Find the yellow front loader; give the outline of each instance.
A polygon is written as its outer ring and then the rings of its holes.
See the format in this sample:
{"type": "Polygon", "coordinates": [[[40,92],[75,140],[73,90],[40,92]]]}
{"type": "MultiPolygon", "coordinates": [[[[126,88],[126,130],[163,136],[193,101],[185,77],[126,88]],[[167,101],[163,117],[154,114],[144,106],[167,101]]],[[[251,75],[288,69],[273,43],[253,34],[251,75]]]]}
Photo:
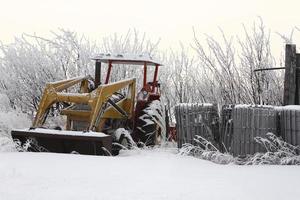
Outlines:
{"type": "MultiPolygon", "coordinates": [[[[12,130],[11,134],[13,138],[19,145],[23,146],[28,143],[31,151],[45,151],[61,153],[68,153],[75,152],[80,154],[101,155],[109,155],[113,153],[113,139],[112,132],[119,128],[129,127],[133,130],[140,130],[135,126],[135,122],[142,109],[141,105],[145,106],[160,97],[157,84],[157,72],[159,64],[150,59],[139,58],[126,58],[118,56],[114,57],[110,55],[101,55],[96,58],[95,73],[95,79],[90,76],[72,78],[72,79],[48,83],[45,88],[36,114],[31,127],[29,129],[17,130],[12,130]],[[139,100],[137,104],[135,103],[136,95],[136,82],[135,78],[123,80],[117,82],[109,83],[110,74],[113,63],[119,64],[144,65],[144,72],[147,72],[147,65],[156,66],[153,85],[144,81],[145,85],[140,93],[147,94],[153,98],[152,100],[146,99],[139,100]],[[43,127],[50,110],[54,105],[69,105],[60,110],[60,114],[65,116],[65,123],[64,127],[57,127],[53,129],[43,127]],[[107,75],[104,84],[101,83],[101,63],[108,63],[107,75]],[[140,108],[134,109],[136,105],[140,108]],[[145,88],[149,89],[146,92],[145,88]]],[[[157,124],[153,130],[155,139],[162,134],[165,129],[161,124],[157,124]]],[[[135,138],[138,142],[143,133],[136,131],[135,138]]]]}

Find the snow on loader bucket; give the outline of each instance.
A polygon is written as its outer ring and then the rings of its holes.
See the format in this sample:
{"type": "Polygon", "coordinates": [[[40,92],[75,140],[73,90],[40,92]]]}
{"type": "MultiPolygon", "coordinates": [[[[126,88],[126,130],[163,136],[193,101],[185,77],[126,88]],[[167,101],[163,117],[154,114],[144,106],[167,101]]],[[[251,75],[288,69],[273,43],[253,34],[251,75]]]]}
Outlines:
{"type": "Polygon", "coordinates": [[[37,128],[29,130],[28,129],[20,130],[12,130],[11,134],[14,140],[24,145],[28,144],[29,145],[26,149],[29,151],[40,152],[71,153],[77,153],[87,155],[110,155],[112,150],[112,137],[103,133],[89,132],[71,131],[53,130],[47,129],[37,128]]]}

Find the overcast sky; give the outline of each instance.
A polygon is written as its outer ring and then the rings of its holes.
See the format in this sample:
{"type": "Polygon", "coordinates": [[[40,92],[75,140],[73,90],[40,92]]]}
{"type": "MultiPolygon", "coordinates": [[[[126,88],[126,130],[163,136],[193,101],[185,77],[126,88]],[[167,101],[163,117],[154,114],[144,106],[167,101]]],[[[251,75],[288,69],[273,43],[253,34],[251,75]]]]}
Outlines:
{"type": "Polygon", "coordinates": [[[161,45],[164,47],[170,47],[178,45],[178,40],[186,44],[190,42],[193,36],[192,26],[200,33],[216,34],[218,26],[223,28],[227,34],[237,35],[242,33],[242,29],[241,24],[251,25],[257,16],[261,16],[268,27],[274,32],[289,33],[294,26],[300,27],[300,0],[223,0],[118,0],[108,0],[104,1],[100,0],[9,0],[0,0],[0,40],[6,43],[13,41],[14,36],[18,36],[23,32],[47,36],[50,30],[54,30],[61,27],[67,29],[83,33],[92,39],[96,39],[114,33],[126,33],[129,28],[134,28],[147,33],[149,37],[156,39],[161,38],[161,45]]]}

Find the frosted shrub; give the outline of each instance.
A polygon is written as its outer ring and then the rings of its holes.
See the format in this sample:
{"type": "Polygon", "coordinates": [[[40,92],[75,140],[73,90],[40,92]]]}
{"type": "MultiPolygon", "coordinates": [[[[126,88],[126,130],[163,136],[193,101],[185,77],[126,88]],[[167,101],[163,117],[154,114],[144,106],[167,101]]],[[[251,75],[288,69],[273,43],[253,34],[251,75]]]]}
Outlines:
{"type": "Polygon", "coordinates": [[[15,151],[15,146],[10,135],[11,129],[16,128],[24,128],[29,127],[31,122],[27,115],[19,111],[11,109],[9,106],[9,101],[4,101],[4,100],[9,98],[5,97],[5,95],[0,94],[1,101],[0,102],[0,152],[15,151]]]}
{"type": "Polygon", "coordinates": [[[253,155],[249,155],[241,157],[234,157],[228,153],[223,153],[218,150],[212,143],[208,141],[204,138],[200,136],[196,136],[194,145],[190,144],[184,144],[182,148],[180,149],[179,154],[184,155],[188,155],[207,160],[220,164],[227,164],[232,163],[240,165],[260,165],[264,164],[271,165],[300,165],[300,157],[298,154],[300,150],[299,147],[294,146],[284,141],[272,133],[267,133],[265,138],[260,137],[256,137],[255,141],[264,147],[266,151],[265,153],[257,153],[253,155]]]}
{"type": "Polygon", "coordinates": [[[200,136],[196,135],[194,139],[195,143],[195,145],[189,144],[188,143],[184,144],[182,148],[180,149],[179,154],[184,155],[189,155],[214,162],[220,164],[227,164],[233,162],[234,159],[233,156],[227,153],[223,153],[218,150],[213,144],[204,138],[200,136]]]}
{"type": "Polygon", "coordinates": [[[282,138],[278,137],[272,133],[267,133],[265,138],[259,137],[255,137],[255,141],[262,145],[265,149],[267,153],[256,153],[256,154],[252,156],[248,156],[245,160],[243,164],[267,164],[288,165],[299,165],[300,163],[300,156],[298,155],[299,149],[299,147],[295,146],[292,145],[282,140],[282,138]]]}

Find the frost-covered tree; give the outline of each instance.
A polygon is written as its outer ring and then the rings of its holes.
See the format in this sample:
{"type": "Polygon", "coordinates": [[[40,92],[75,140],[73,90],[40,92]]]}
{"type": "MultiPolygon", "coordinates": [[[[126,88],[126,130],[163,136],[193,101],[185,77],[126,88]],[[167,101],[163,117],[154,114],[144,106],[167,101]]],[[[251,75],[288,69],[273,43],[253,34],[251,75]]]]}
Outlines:
{"type": "Polygon", "coordinates": [[[196,34],[194,40],[194,48],[197,53],[199,61],[199,69],[203,71],[202,74],[202,80],[205,80],[207,88],[202,88],[205,93],[214,97],[214,103],[225,104],[233,104],[241,102],[242,97],[240,91],[243,84],[238,67],[236,60],[235,49],[233,43],[233,37],[227,38],[221,29],[222,41],[220,42],[216,40],[211,36],[206,35],[206,47],[198,40],[196,34]]]}
{"type": "Polygon", "coordinates": [[[244,26],[244,34],[237,37],[227,37],[221,29],[222,40],[216,40],[213,36],[205,35],[205,43],[201,42],[195,33],[193,48],[197,53],[199,61],[199,76],[198,80],[205,86],[201,89],[209,101],[220,104],[234,104],[239,103],[262,104],[281,104],[282,100],[283,79],[282,72],[269,71],[257,72],[253,70],[258,69],[276,67],[276,63],[271,53],[270,32],[266,28],[260,18],[257,22],[255,22],[250,31],[244,26]]]}
{"type": "Polygon", "coordinates": [[[48,39],[33,35],[24,34],[20,37],[15,39],[15,43],[0,46],[1,54],[1,62],[3,71],[5,71],[6,77],[2,82],[3,88],[14,106],[20,106],[25,111],[33,110],[37,109],[38,103],[44,87],[46,83],[75,76],[87,74],[90,70],[92,62],[90,60],[90,55],[95,52],[95,45],[90,43],[84,36],[80,36],[73,32],[60,29],[58,33],[52,32],[54,38],[48,39]]]}
{"type": "MultiPolygon", "coordinates": [[[[113,35],[102,38],[99,48],[101,53],[119,54],[128,55],[139,55],[148,56],[154,59],[158,57],[158,47],[160,40],[154,41],[150,40],[145,33],[141,33],[135,29],[133,30],[129,30],[125,35],[115,33],[113,35]]],[[[139,66],[118,65],[114,65],[112,70],[112,74],[111,81],[115,81],[125,79],[125,78],[136,77],[139,82],[138,86],[141,85],[143,76],[143,67],[139,66]]],[[[148,67],[148,74],[152,74],[154,68],[148,67]]],[[[103,75],[105,74],[105,67],[102,71],[103,75]]]]}
{"type": "Polygon", "coordinates": [[[239,42],[241,51],[240,56],[241,68],[240,70],[243,77],[246,81],[244,92],[250,103],[257,104],[277,104],[281,101],[282,97],[282,89],[280,89],[282,85],[280,79],[283,80],[282,73],[274,71],[259,71],[255,72],[254,70],[258,69],[271,68],[276,66],[276,62],[271,53],[270,36],[270,31],[267,31],[263,21],[259,18],[258,23],[254,23],[250,32],[244,25],[245,39],[243,40],[239,39],[239,42]]]}
{"type": "MultiPolygon", "coordinates": [[[[98,44],[94,41],[90,40],[84,36],[68,30],[60,29],[56,32],[51,32],[53,37],[46,38],[35,35],[24,34],[20,37],[15,38],[15,42],[7,45],[0,44],[0,63],[1,71],[4,72],[0,79],[0,86],[1,92],[7,94],[11,102],[14,107],[18,106],[24,111],[36,111],[44,87],[46,83],[55,81],[94,73],[94,62],[91,58],[96,54],[100,53],[121,54],[144,54],[155,55],[159,41],[153,43],[147,38],[145,34],[141,34],[137,31],[129,31],[125,36],[116,34],[110,37],[103,38],[102,43],[98,44]]],[[[111,81],[120,80],[129,77],[137,77],[139,81],[142,76],[141,68],[119,66],[114,66],[111,81]]],[[[105,74],[105,67],[101,72],[105,74]]]]}
{"type": "MultiPolygon", "coordinates": [[[[178,103],[182,103],[195,102],[202,101],[198,98],[202,95],[197,91],[198,85],[194,82],[198,78],[194,72],[198,71],[194,67],[196,66],[194,62],[194,58],[189,54],[189,50],[182,43],[179,51],[170,50],[172,51],[165,53],[162,57],[163,62],[164,66],[161,67],[160,72],[161,91],[164,102],[167,106],[169,111],[173,110],[174,106],[178,103]]],[[[170,115],[171,116],[174,114],[171,111],[170,115]]]]}
{"type": "MultiPolygon", "coordinates": [[[[160,69],[159,79],[161,83],[163,98],[170,109],[177,103],[188,102],[207,102],[220,104],[252,103],[275,104],[281,104],[283,83],[282,72],[267,71],[263,72],[254,72],[254,69],[274,67],[278,65],[271,54],[270,33],[259,18],[250,29],[244,26],[244,34],[237,37],[233,36],[227,37],[221,29],[221,37],[220,41],[209,35],[204,35],[204,40],[200,40],[198,33],[194,32],[194,41],[191,49],[187,44],[181,45],[178,50],[171,49],[167,51],[160,51],[158,47],[159,41],[150,40],[145,33],[141,33],[136,30],[130,30],[125,34],[116,34],[93,41],[80,34],[62,29],[52,33],[52,37],[46,38],[35,35],[24,34],[16,38],[14,43],[8,44],[0,44],[0,65],[2,73],[0,79],[0,92],[7,94],[13,107],[19,106],[24,111],[35,111],[45,84],[49,82],[87,74],[94,75],[94,62],[90,58],[99,53],[122,54],[146,54],[154,59],[158,57],[160,62],[164,64],[160,69]]],[[[142,82],[143,67],[115,65],[113,69],[111,81],[115,81],[130,77],[136,77],[138,81],[142,82]]],[[[102,76],[106,71],[106,65],[102,65],[102,76]]],[[[153,75],[149,69],[150,74],[149,79],[153,75]]]]}

